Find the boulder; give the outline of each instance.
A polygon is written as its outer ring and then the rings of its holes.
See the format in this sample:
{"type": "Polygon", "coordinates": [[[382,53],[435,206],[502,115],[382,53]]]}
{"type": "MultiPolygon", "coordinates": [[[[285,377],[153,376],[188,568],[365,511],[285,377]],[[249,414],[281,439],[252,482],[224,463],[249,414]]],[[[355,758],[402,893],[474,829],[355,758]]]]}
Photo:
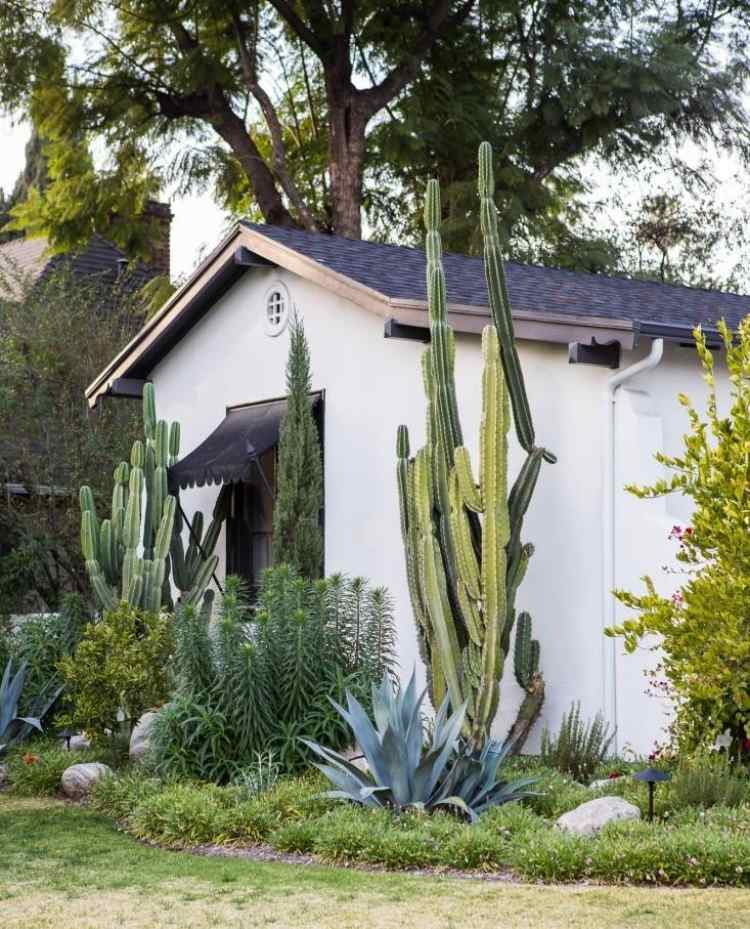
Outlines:
{"type": "Polygon", "coordinates": [[[131,735],[129,747],[129,757],[131,761],[138,761],[147,753],[150,747],[150,739],[152,726],[157,714],[156,712],[146,712],[140,719],[133,729],[131,735]]]}
{"type": "Polygon", "coordinates": [[[95,783],[103,778],[112,774],[112,770],[108,765],[96,762],[75,764],[69,767],[63,772],[61,780],[63,794],[72,799],[80,799],[88,794],[95,783]]]}
{"type": "Polygon", "coordinates": [[[608,823],[625,820],[636,820],[640,818],[640,809],[634,805],[617,796],[604,796],[586,802],[559,817],[556,824],[563,831],[581,835],[592,835],[597,833],[608,823]]]}

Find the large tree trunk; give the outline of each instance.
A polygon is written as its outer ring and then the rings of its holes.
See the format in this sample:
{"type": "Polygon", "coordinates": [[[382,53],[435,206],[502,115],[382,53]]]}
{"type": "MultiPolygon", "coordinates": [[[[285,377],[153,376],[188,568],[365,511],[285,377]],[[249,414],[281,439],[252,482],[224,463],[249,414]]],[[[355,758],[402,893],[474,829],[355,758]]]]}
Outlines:
{"type": "Polygon", "coordinates": [[[510,746],[510,755],[519,755],[533,726],[540,714],[545,698],[545,685],[541,674],[537,673],[533,675],[520,707],[515,721],[507,734],[505,744],[510,746]]]}

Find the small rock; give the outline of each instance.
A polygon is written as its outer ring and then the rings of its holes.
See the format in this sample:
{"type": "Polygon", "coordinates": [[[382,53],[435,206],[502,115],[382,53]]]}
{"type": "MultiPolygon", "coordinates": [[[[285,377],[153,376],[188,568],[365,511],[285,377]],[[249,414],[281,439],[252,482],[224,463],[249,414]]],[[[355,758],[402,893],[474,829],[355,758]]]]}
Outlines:
{"type": "Polygon", "coordinates": [[[588,785],[591,790],[609,789],[616,781],[620,780],[620,778],[605,778],[601,779],[595,780],[588,785]]]}
{"type": "Polygon", "coordinates": [[[150,739],[152,726],[157,714],[156,712],[146,712],[140,719],[133,729],[131,735],[129,747],[129,757],[131,761],[138,761],[147,753],[150,747],[150,739]]]}
{"type": "Polygon", "coordinates": [[[95,783],[101,779],[112,774],[112,769],[106,764],[96,762],[73,764],[63,772],[61,780],[63,794],[72,799],[79,799],[88,794],[95,783]]]}
{"type": "Polygon", "coordinates": [[[70,736],[69,747],[70,751],[85,750],[90,748],[91,743],[89,738],[84,733],[81,733],[70,736]]]}
{"type": "Polygon", "coordinates": [[[592,835],[597,833],[606,825],[611,822],[626,820],[635,820],[640,818],[640,812],[639,808],[619,797],[613,796],[605,796],[588,801],[559,817],[556,824],[563,831],[581,835],[592,835]]]}

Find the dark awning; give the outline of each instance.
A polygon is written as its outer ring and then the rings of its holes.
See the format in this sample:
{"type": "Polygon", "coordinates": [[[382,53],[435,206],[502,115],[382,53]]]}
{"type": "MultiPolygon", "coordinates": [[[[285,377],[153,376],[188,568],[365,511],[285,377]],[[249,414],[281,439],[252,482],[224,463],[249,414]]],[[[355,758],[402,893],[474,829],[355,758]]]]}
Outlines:
{"type": "Polygon", "coordinates": [[[254,461],[278,443],[280,422],[286,412],[287,402],[285,398],[230,409],[222,422],[201,444],[169,470],[169,481],[171,486],[179,485],[183,489],[197,485],[229,483],[248,480],[254,461]]]}

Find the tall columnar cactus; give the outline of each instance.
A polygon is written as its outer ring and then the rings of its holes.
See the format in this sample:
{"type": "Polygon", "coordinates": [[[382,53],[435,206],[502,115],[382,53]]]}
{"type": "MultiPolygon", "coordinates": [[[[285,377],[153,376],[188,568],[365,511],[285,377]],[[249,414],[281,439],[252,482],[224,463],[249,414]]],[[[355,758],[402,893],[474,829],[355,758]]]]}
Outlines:
{"type": "MultiPolygon", "coordinates": [[[[176,497],[168,491],[168,469],[178,461],[180,441],[180,424],[157,420],[153,385],[145,384],[143,398],[144,439],[134,442],[129,463],[121,462],[115,469],[110,518],[98,521],[93,494],[88,486],[81,487],[80,502],[82,515],[81,541],[88,574],[97,597],[105,609],[111,609],[120,601],[151,611],[172,607],[170,575],[170,550],[175,564],[174,578],[183,600],[192,604],[202,598],[219,558],[212,554],[219,532],[222,509],[217,505],[214,521],[201,545],[202,515],[198,512],[194,520],[201,530],[191,541],[186,558],[183,553],[181,538],[182,523],[176,497]]],[[[226,495],[222,492],[219,500],[226,500],[226,495]]]]}
{"type": "MultiPolygon", "coordinates": [[[[399,497],[408,582],[422,656],[426,664],[432,701],[438,707],[448,693],[454,708],[467,703],[464,737],[477,749],[485,743],[498,708],[499,688],[516,618],[515,597],[534,547],[521,541],[522,525],[543,460],[555,461],[553,454],[536,446],[529,406],[514,339],[497,228],[491,147],[485,142],[480,149],[479,186],[487,284],[493,321],[483,332],[482,420],[479,441],[479,481],[474,476],[469,452],[463,442],[454,378],[455,338],[448,321],[439,229],[441,212],[438,182],[429,181],[425,208],[427,279],[431,341],[423,356],[423,377],[427,401],[426,444],[411,458],[407,427],[399,426],[397,444],[399,497]],[[508,489],[508,437],[512,408],[518,441],[528,456],[509,494],[508,489]]],[[[531,637],[531,617],[524,612],[517,623],[514,659],[517,682],[528,694],[518,718],[537,718],[545,693],[539,669],[539,643],[531,637]]],[[[518,720],[508,736],[517,751],[531,724],[518,729],[518,720]]]]}

